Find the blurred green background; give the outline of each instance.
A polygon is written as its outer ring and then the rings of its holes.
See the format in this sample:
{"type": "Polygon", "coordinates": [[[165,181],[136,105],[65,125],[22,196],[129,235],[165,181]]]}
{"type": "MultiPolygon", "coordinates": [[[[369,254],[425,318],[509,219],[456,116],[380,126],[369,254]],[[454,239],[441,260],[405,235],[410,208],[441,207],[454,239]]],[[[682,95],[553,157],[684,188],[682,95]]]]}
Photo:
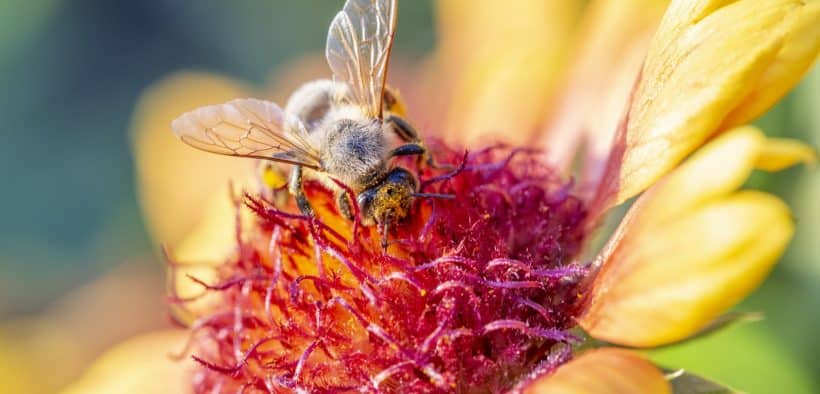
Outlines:
{"type": "MultiPolygon", "coordinates": [[[[165,325],[162,303],[162,263],[148,237],[139,209],[128,129],[135,104],[143,88],[177,70],[190,69],[213,71],[261,86],[276,67],[296,57],[322,50],[328,22],[341,2],[324,0],[282,0],[200,1],[12,0],[0,2],[0,209],[0,347],[15,341],[33,346],[32,353],[57,350],[22,336],[34,334],[19,325],[55,311],[71,297],[83,302],[76,289],[114,272],[133,272],[138,284],[121,288],[123,303],[151,305],[142,315],[120,321],[115,333],[86,352],[90,358],[130,334],[165,325]]],[[[820,393],[820,258],[817,241],[820,230],[820,173],[797,167],[775,175],[756,174],[751,184],[779,195],[792,205],[798,224],[797,235],[781,264],[760,290],[740,306],[741,310],[765,311],[766,321],[734,328],[680,348],[658,352],[654,357],[668,365],[683,366],[751,392],[820,393]]],[[[820,146],[820,71],[816,68],[799,87],[759,122],[770,135],[795,137],[820,146]]],[[[435,36],[430,1],[401,2],[397,51],[419,55],[432,49],[435,36]]],[[[61,331],[60,322],[73,320],[65,316],[48,329],[61,331]]],[[[82,369],[78,366],[64,375],[68,381],[82,369]]],[[[74,322],[74,329],[82,331],[86,326],[74,322]]],[[[91,318],[99,311],[82,311],[91,318]]]]}

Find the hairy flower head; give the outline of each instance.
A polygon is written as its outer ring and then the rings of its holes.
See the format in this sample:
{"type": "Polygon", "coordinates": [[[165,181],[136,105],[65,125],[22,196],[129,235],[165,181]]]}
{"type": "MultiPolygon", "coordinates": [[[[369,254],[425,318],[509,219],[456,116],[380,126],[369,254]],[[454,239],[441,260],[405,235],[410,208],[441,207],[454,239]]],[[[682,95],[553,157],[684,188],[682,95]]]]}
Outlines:
{"type": "Polygon", "coordinates": [[[388,234],[391,246],[383,250],[378,230],[347,222],[338,212],[331,194],[313,184],[308,193],[319,211],[317,218],[302,217],[250,194],[245,201],[257,217],[248,234],[242,234],[238,252],[221,268],[218,282],[204,285],[208,292],[219,292],[218,307],[195,321],[195,358],[205,367],[196,378],[198,391],[251,387],[266,390],[288,388],[309,391],[363,390],[388,392],[499,391],[510,389],[530,372],[551,370],[569,357],[570,345],[578,340],[568,330],[575,325],[581,291],[579,283],[588,269],[574,261],[585,235],[583,203],[569,192],[572,186],[545,167],[533,152],[499,147],[462,155],[437,144],[436,157],[457,167],[451,172],[421,170],[422,191],[452,195],[454,199],[416,198],[410,218],[388,234]]]}

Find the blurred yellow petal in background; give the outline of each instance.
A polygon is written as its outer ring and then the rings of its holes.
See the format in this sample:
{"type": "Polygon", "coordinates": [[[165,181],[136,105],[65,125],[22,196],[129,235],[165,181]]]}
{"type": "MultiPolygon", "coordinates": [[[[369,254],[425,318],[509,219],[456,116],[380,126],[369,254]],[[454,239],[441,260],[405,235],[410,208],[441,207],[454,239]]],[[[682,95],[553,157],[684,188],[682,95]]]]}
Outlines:
{"type": "MultiPolygon", "coordinates": [[[[767,71],[778,66],[776,60],[793,32],[803,28],[803,2],[786,0],[742,0],[733,2],[695,1],[672,1],[650,47],[639,84],[628,114],[628,121],[620,133],[607,167],[604,182],[599,189],[597,207],[604,209],[622,202],[645,189],[718,131],[723,119],[741,103],[767,71]]],[[[817,55],[808,51],[793,51],[813,59],[817,55]]],[[[771,86],[757,86],[762,90],[771,88],[782,93],[782,87],[771,86]]],[[[803,59],[788,59],[798,63],[803,59]]],[[[815,41],[819,37],[807,37],[815,41]]]]}
{"type": "MultiPolygon", "coordinates": [[[[637,200],[600,256],[601,269],[593,286],[590,306],[579,323],[594,337],[614,343],[639,347],[659,346],[684,339],[700,330],[756,288],[778,260],[795,229],[788,207],[774,196],[754,191],[735,191],[748,177],[760,159],[767,140],[760,131],[751,127],[743,127],[726,133],[707,145],[684,164],[661,180],[637,200]]],[[[781,163],[796,163],[805,159],[801,150],[793,150],[777,159],[781,163]]]]}
{"type": "Polygon", "coordinates": [[[0,393],[43,393],[52,392],[74,378],[90,360],[89,351],[81,341],[75,341],[70,334],[63,333],[56,321],[49,321],[47,317],[35,319],[20,319],[10,322],[4,322],[0,328],[0,393]],[[60,368],[49,368],[54,363],[64,366],[60,368]],[[47,374],[49,379],[42,379],[47,374]]]}
{"type": "Polygon", "coordinates": [[[52,393],[77,377],[83,370],[99,353],[125,339],[141,332],[158,329],[167,325],[167,319],[163,304],[163,287],[159,267],[146,261],[135,260],[128,262],[83,286],[63,296],[41,313],[23,318],[0,322],[0,393],[52,393]]]}
{"type": "Polygon", "coordinates": [[[218,192],[209,197],[201,213],[202,218],[195,228],[180,241],[177,247],[169,249],[169,257],[173,263],[169,268],[169,292],[175,297],[182,299],[197,299],[186,303],[184,309],[174,303],[170,304],[176,318],[189,324],[199,316],[199,311],[214,307],[212,302],[220,297],[218,293],[208,291],[199,283],[195,282],[192,278],[213,285],[217,279],[216,267],[235,255],[237,246],[237,226],[245,227],[253,220],[252,213],[241,202],[245,190],[251,190],[256,182],[250,171],[242,177],[237,176],[235,180],[218,188],[218,192]]]}
{"type": "Polygon", "coordinates": [[[611,348],[605,348],[588,351],[559,368],[552,374],[538,380],[533,383],[524,390],[525,394],[655,394],[671,393],[671,389],[664,376],[657,368],[637,354],[626,350],[611,348]]]}
{"type": "Polygon", "coordinates": [[[443,0],[436,3],[439,29],[439,40],[433,67],[436,71],[435,81],[430,93],[446,110],[440,135],[458,141],[473,141],[477,138],[488,137],[512,143],[524,143],[533,136],[544,117],[544,109],[552,99],[563,75],[567,55],[582,2],[573,0],[517,0],[503,1],[443,0]]]}
{"type": "Polygon", "coordinates": [[[595,182],[608,155],[617,126],[628,106],[629,98],[646,55],[650,40],[658,25],[669,0],[630,0],[626,1],[596,0],[587,6],[580,24],[577,41],[574,46],[566,83],[562,89],[563,93],[557,105],[544,108],[545,113],[551,115],[540,144],[549,153],[549,160],[565,169],[571,164],[581,144],[586,144],[586,157],[584,161],[585,182],[595,182]]]}
{"type": "Polygon", "coordinates": [[[111,349],[94,362],[92,366],[83,377],[64,390],[63,394],[149,394],[184,393],[191,392],[191,379],[187,371],[192,368],[193,360],[174,361],[168,354],[176,349],[182,349],[189,334],[182,330],[149,333],[126,341],[111,349]]]}
{"type": "MultiPolygon", "coordinates": [[[[237,197],[241,198],[242,185],[252,182],[241,182],[237,185],[229,183],[217,188],[216,192],[204,199],[204,206],[200,213],[202,219],[176,246],[170,249],[171,257],[176,261],[184,263],[220,264],[236,247],[235,237],[236,229],[236,205],[232,199],[232,194],[237,193],[237,197]]],[[[239,212],[248,213],[244,209],[239,212]]]]}
{"type": "Polygon", "coordinates": [[[134,117],[132,129],[140,200],[148,228],[155,242],[175,246],[196,227],[212,195],[222,193],[228,200],[227,185],[232,178],[248,174],[253,170],[253,162],[210,154],[193,149],[179,141],[170,130],[170,122],[183,113],[204,105],[213,104],[253,95],[249,89],[231,80],[208,73],[194,72],[180,72],[159,81],[147,89],[139,101],[134,117]]]}

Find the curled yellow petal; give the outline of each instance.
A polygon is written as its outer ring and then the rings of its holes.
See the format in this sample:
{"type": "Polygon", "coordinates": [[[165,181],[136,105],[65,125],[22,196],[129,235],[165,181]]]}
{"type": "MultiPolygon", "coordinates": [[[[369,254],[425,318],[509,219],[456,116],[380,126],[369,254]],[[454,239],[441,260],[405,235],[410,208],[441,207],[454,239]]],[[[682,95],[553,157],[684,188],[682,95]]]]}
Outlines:
{"type": "Polygon", "coordinates": [[[655,394],[671,393],[671,389],[664,376],[657,368],[637,354],[626,350],[610,348],[605,348],[586,352],[577,358],[558,368],[554,373],[536,381],[522,391],[526,394],[655,394]]]}
{"type": "Polygon", "coordinates": [[[794,232],[794,225],[787,206],[774,196],[754,191],[734,192],[746,180],[761,156],[767,141],[759,130],[747,127],[733,130],[716,139],[646,192],[633,206],[599,257],[600,269],[595,279],[588,308],[579,322],[594,337],[614,343],[638,347],[654,347],[684,339],[700,330],[755,289],[762,281],[777,261],[794,232]]]}
{"type": "Polygon", "coordinates": [[[671,169],[718,131],[725,117],[741,103],[774,62],[792,32],[799,27],[804,3],[798,0],[680,1],[674,0],[670,6],[651,44],[638,86],[628,113],[628,119],[619,131],[616,144],[608,163],[603,184],[599,187],[596,206],[602,209],[618,204],[641,192],[671,169]]]}
{"type": "Polygon", "coordinates": [[[699,204],[725,196],[740,187],[746,180],[754,169],[764,147],[769,142],[759,129],[749,126],[733,130],[718,138],[695,154],[677,170],[671,173],[648,192],[646,197],[641,199],[640,208],[634,207],[633,211],[648,222],[638,224],[650,226],[666,222],[687,214],[699,204]]]}
{"type": "Polygon", "coordinates": [[[444,135],[453,140],[466,141],[481,137],[491,137],[513,143],[523,143],[531,138],[544,116],[544,109],[554,93],[556,85],[560,81],[568,47],[581,2],[574,0],[515,0],[506,2],[462,0],[442,0],[437,3],[440,35],[440,44],[436,54],[437,70],[430,97],[447,96],[450,103],[444,117],[444,135]]]}
{"type": "Polygon", "coordinates": [[[748,122],[764,113],[793,88],[810,69],[820,51],[820,1],[810,0],[800,9],[800,15],[777,56],[760,78],[747,96],[724,120],[721,129],[725,129],[748,122]]]}
{"type": "Polygon", "coordinates": [[[799,163],[803,163],[809,165],[814,165],[817,159],[816,155],[816,151],[809,146],[799,141],[789,139],[771,138],[765,144],[756,164],[757,168],[772,172],[781,170],[799,163]]]}
{"type": "Polygon", "coordinates": [[[149,231],[156,242],[175,246],[197,225],[206,204],[212,194],[224,189],[231,178],[251,172],[253,167],[253,161],[218,156],[198,151],[180,142],[170,131],[170,122],[183,113],[203,105],[213,104],[248,95],[248,89],[230,80],[207,73],[183,72],[165,78],[146,90],[140,99],[135,113],[132,128],[134,152],[140,201],[149,231]]]}
{"type": "Polygon", "coordinates": [[[169,357],[170,353],[182,349],[188,334],[181,331],[167,331],[147,334],[131,339],[111,349],[93,363],[84,376],[64,390],[63,394],[92,394],[96,393],[117,394],[187,393],[192,391],[190,378],[187,371],[193,365],[190,360],[174,361],[169,357]]]}
{"type": "Polygon", "coordinates": [[[583,185],[595,183],[610,150],[615,132],[627,108],[627,104],[646,55],[650,40],[669,1],[665,0],[632,0],[620,1],[596,0],[588,5],[581,20],[578,42],[572,55],[566,85],[557,105],[544,109],[550,118],[541,141],[551,161],[562,168],[569,168],[581,144],[585,144],[584,174],[583,185]]]}
{"type": "MultiPolygon", "coordinates": [[[[737,303],[759,285],[782,253],[793,233],[793,227],[788,208],[772,195],[749,191],[739,193],[722,201],[706,204],[685,218],[655,229],[653,235],[645,234],[642,240],[645,245],[613,256],[628,274],[607,273],[601,284],[607,292],[584,319],[582,324],[594,337],[616,343],[640,347],[657,346],[684,339],[701,329],[727,309],[737,303]],[[610,283],[616,275],[621,282],[610,283]]],[[[602,287],[595,291],[604,291],[602,287]]]]}

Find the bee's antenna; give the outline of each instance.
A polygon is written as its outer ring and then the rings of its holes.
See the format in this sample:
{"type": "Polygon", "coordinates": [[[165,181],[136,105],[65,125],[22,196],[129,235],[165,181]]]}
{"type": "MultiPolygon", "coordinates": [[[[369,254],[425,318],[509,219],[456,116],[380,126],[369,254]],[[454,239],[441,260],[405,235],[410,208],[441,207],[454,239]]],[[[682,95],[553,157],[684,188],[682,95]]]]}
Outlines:
{"type": "Polygon", "coordinates": [[[411,196],[415,197],[424,198],[431,198],[450,199],[454,199],[456,195],[450,194],[426,193],[411,193],[411,196]]]}

